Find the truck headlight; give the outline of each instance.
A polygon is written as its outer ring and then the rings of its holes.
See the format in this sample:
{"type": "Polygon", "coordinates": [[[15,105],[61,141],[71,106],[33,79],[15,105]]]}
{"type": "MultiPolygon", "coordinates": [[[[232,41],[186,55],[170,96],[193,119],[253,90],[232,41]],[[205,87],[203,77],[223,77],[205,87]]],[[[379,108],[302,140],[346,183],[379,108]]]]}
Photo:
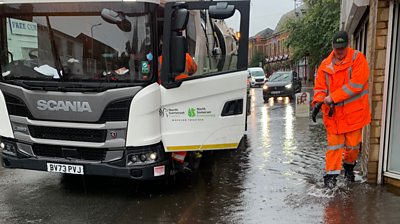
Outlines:
{"type": "Polygon", "coordinates": [[[265,90],[267,90],[269,87],[266,85],[264,85],[263,88],[265,90]]]}
{"type": "Polygon", "coordinates": [[[158,156],[156,152],[152,152],[149,156],[150,159],[154,161],[157,160],[158,156]]]}
{"type": "Polygon", "coordinates": [[[140,154],[140,157],[139,157],[142,162],[146,162],[147,158],[147,155],[145,154],[140,154]]]}
{"type": "Polygon", "coordinates": [[[292,84],[288,84],[284,86],[288,89],[291,89],[292,88],[292,84]]]}
{"type": "Polygon", "coordinates": [[[156,162],[157,162],[160,157],[159,152],[155,151],[150,151],[152,152],[147,152],[132,154],[128,156],[127,166],[143,165],[152,164],[156,162]]]}
{"type": "Polygon", "coordinates": [[[17,148],[16,143],[11,141],[5,140],[1,140],[0,145],[0,147],[3,153],[15,156],[16,154],[17,148]]]}

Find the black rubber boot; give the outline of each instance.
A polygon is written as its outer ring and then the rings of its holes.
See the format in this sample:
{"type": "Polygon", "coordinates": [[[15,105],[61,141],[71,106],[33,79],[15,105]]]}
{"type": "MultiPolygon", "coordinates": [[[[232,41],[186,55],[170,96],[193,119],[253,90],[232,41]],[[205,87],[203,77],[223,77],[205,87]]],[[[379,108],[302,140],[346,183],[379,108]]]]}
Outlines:
{"type": "Polygon", "coordinates": [[[324,176],[324,181],[325,187],[332,188],[334,188],[336,185],[337,179],[336,179],[338,175],[336,174],[328,174],[324,176]]]}
{"type": "Polygon", "coordinates": [[[353,164],[348,164],[345,163],[344,162],[343,167],[345,171],[345,179],[348,181],[353,182],[355,181],[354,168],[356,164],[352,165],[353,164]]]}

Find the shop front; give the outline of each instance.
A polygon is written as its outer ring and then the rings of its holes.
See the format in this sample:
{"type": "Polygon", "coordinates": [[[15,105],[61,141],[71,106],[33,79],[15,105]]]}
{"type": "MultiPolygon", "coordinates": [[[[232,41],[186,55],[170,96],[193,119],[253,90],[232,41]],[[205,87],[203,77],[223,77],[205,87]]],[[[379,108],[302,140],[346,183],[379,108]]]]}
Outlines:
{"type": "Polygon", "coordinates": [[[382,131],[384,141],[382,145],[383,147],[383,156],[381,157],[382,173],[380,179],[382,179],[382,175],[387,182],[398,182],[392,179],[400,180],[400,26],[400,1],[391,2],[389,20],[389,33],[392,33],[392,37],[389,41],[390,48],[390,61],[386,64],[389,64],[389,73],[386,78],[386,83],[384,90],[384,99],[383,108],[385,119],[382,131]]]}

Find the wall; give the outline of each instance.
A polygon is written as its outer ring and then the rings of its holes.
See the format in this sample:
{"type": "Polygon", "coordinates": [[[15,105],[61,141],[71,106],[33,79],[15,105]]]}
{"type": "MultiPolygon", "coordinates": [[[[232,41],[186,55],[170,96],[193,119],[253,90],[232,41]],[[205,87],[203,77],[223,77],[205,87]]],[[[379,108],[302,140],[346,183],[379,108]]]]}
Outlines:
{"type": "Polygon", "coordinates": [[[372,115],[372,121],[370,127],[370,131],[366,132],[369,142],[366,142],[367,146],[365,149],[368,154],[367,176],[369,182],[374,183],[377,181],[379,155],[381,136],[380,137],[381,130],[383,99],[383,90],[385,69],[386,61],[388,31],[389,9],[389,0],[382,0],[376,1],[370,0],[370,23],[371,36],[370,40],[371,44],[370,59],[371,59],[370,64],[371,73],[370,80],[370,92],[372,115]]]}
{"type": "MultiPolygon", "coordinates": [[[[361,157],[361,167],[362,171],[367,177],[369,183],[376,183],[377,181],[379,155],[381,136],[380,137],[381,130],[383,99],[383,91],[385,76],[385,69],[390,69],[385,67],[387,58],[386,58],[388,35],[389,7],[390,0],[369,0],[369,10],[367,16],[364,20],[354,20],[354,15],[351,14],[352,10],[348,7],[354,7],[352,1],[342,0],[342,9],[341,22],[345,25],[346,31],[350,31],[350,35],[354,35],[352,27],[356,27],[363,23],[366,19],[368,20],[367,43],[367,53],[366,57],[370,68],[369,89],[370,100],[372,120],[370,125],[364,128],[363,133],[363,143],[361,157]],[[349,18],[353,18],[353,20],[349,20],[349,18]],[[347,23],[351,21],[351,25],[347,23]]],[[[362,17],[359,12],[357,16],[358,17],[362,17]]],[[[354,13],[358,12],[355,8],[354,13]]]]}

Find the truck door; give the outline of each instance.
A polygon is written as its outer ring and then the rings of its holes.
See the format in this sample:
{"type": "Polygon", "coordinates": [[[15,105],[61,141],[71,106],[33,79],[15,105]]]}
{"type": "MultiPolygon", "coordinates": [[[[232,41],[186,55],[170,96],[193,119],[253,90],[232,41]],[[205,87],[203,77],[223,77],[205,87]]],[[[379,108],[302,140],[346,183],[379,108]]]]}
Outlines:
{"type": "Polygon", "coordinates": [[[165,4],[163,36],[163,52],[161,60],[161,102],[162,106],[160,110],[161,121],[162,139],[166,151],[192,151],[205,150],[236,149],[245,133],[247,90],[247,76],[249,17],[249,1],[229,1],[225,2],[199,1],[200,2],[170,3],[165,4]]]}

